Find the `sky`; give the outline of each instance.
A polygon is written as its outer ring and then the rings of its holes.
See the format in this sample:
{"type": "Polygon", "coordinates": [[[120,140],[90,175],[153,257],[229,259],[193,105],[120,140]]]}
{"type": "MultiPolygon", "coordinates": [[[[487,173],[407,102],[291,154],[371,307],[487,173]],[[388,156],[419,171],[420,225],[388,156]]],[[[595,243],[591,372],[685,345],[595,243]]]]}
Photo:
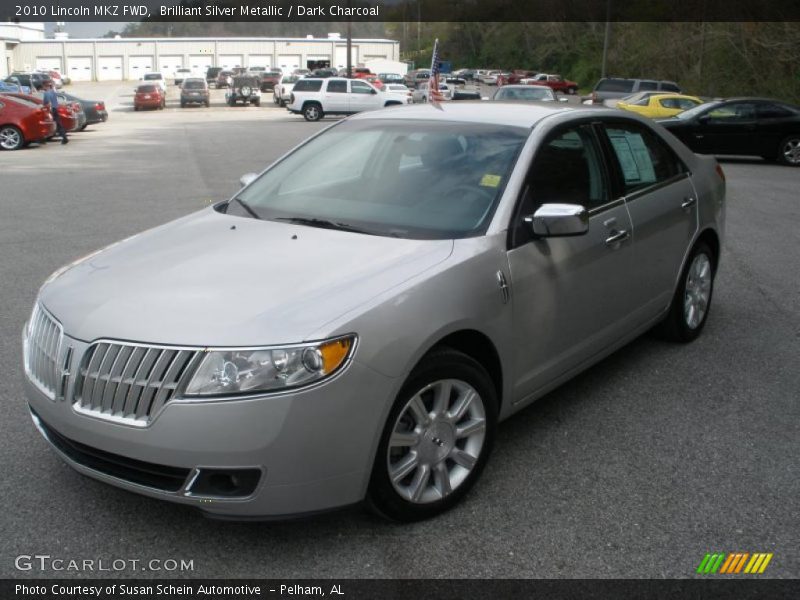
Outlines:
{"type": "MultiPolygon", "coordinates": [[[[64,27],[71,38],[83,38],[100,37],[111,30],[120,31],[128,24],[124,22],[68,22],[64,27]]],[[[55,22],[45,22],[46,35],[51,36],[55,27],[55,22]]]]}

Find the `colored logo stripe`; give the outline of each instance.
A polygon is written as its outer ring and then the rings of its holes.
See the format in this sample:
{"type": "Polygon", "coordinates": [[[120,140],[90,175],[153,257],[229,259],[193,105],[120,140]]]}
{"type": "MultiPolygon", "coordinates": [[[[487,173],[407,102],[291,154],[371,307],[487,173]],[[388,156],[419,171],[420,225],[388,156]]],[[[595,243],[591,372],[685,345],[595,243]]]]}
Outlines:
{"type": "Polygon", "coordinates": [[[706,553],[703,559],[697,569],[696,573],[701,574],[738,574],[742,573],[749,574],[760,574],[764,572],[767,566],[773,557],[773,553],[756,553],[752,554],[744,552],[737,552],[735,553],[706,553]]]}

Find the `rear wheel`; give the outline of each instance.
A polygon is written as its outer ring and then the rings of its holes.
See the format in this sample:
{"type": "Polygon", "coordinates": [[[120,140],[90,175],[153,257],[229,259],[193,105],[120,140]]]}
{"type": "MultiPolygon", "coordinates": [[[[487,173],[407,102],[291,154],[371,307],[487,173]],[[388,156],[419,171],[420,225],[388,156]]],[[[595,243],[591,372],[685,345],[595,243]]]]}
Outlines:
{"type": "Polygon", "coordinates": [[[791,166],[800,166],[800,135],[790,135],[783,140],[779,146],[778,159],[781,163],[791,166]]]}
{"type": "Polygon", "coordinates": [[[309,103],[304,106],[303,111],[303,115],[306,120],[311,122],[318,121],[322,118],[324,114],[320,105],[316,103],[309,103]]]}
{"type": "Polygon", "coordinates": [[[11,151],[21,149],[25,144],[24,137],[20,129],[11,125],[5,125],[0,128],[0,148],[11,151]]]}
{"type": "Polygon", "coordinates": [[[684,268],[678,288],[675,294],[667,316],[657,328],[657,332],[668,340],[687,343],[699,337],[705,325],[710,307],[713,291],[716,257],[706,242],[698,242],[693,249],[684,268]]]}
{"type": "Polygon", "coordinates": [[[443,347],[426,356],[412,372],[399,394],[387,419],[376,456],[367,497],[368,505],[381,516],[400,521],[415,521],[431,517],[452,507],[465,495],[478,478],[487,460],[493,443],[498,403],[491,379],[483,367],[468,355],[443,347]]]}

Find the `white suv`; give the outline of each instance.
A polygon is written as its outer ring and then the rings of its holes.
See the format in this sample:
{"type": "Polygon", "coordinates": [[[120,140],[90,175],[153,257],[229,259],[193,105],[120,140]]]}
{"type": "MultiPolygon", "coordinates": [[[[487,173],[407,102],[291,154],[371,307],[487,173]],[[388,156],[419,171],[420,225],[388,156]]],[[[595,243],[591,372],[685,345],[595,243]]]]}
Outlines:
{"type": "Polygon", "coordinates": [[[290,95],[290,102],[286,109],[295,114],[302,114],[307,121],[317,121],[327,114],[351,114],[364,111],[380,109],[387,106],[404,104],[403,99],[394,95],[384,94],[363,80],[357,79],[333,78],[303,78],[296,82],[290,95]]]}

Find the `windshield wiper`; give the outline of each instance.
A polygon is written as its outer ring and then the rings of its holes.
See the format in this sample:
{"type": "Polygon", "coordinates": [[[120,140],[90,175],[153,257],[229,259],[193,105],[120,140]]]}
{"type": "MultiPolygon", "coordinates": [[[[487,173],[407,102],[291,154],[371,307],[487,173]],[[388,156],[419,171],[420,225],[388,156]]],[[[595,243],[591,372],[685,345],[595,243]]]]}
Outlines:
{"type": "Polygon", "coordinates": [[[338,230],[371,235],[375,235],[372,232],[355,227],[346,223],[336,222],[328,220],[315,218],[299,217],[277,217],[272,220],[283,221],[295,224],[327,229],[338,230]]]}
{"type": "Polygon", "coordinates": [[[262,219],[253,209],[247,202],[237,196],[235,196],[232,200],[237,202],[242,208],[244,208],[247,213],[256,219],[262,219]]]}

